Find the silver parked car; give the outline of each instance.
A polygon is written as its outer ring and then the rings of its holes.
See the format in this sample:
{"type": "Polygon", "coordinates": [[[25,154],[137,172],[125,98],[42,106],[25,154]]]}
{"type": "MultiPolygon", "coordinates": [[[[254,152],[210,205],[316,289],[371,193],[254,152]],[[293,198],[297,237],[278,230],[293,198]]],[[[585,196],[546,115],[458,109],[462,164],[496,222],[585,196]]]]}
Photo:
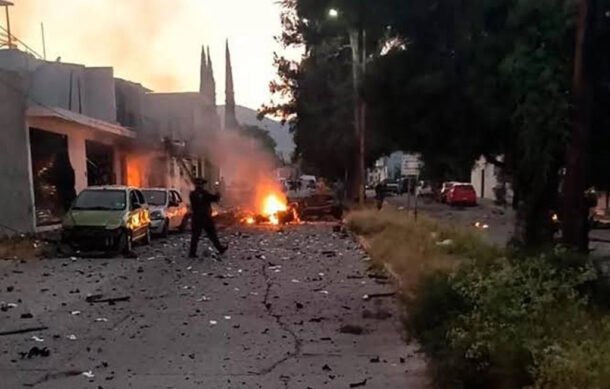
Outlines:
{"type": "Polygon", "coordinates": [[[158,235],[167,236],[170,231],[175,230],[183,230],[185,226],[188,210],[186,204],[177,190],[164,188],[146,188],[141,190],[146,199],[150,209],[151,227],[151,232],[158,235]]]}

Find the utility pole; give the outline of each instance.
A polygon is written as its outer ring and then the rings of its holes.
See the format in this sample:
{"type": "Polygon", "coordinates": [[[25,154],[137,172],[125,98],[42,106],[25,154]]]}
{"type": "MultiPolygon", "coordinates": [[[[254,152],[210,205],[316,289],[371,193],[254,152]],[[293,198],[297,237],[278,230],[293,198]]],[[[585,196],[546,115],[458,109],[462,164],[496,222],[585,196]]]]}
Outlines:
{"type": "Polygon", "coordinates": [[[7,44],[9,49],[13,48],[12,41],[12,35],[11,31],[10,20],[9,7],[13,5],[13,3],[9,1],[5,0],[0,0],[0,6],[4,6],[5,10],[6,22],[7,29],[6,27],[7,35],[7,44]]]}
{"type": "MultiPolygon", "coordinates": [[[[357,28],[348,28],[349,38],[352,54],[352,68],[354,95],[354,124],[356,144],[355,173],[353,178],[352,189],[357,194],[359,204],[364,206],[365,200],[365,175],[366,171],[365,166],[366,116],[366,106],[363,96],[363,82],[366,71],[366,61],[367,57],[366,46],[366,32],[364,28],[364,9],[361,9],[359,19],[357,22],[357,28]]],[[[328,17],[335,19],[340,16],[339,10],[333,8],[328,11],[328,17]]]]}
{"type": "Polygon", "coordinates": [[[587,182],[587,153],[589,137],[592,97],[590,66],[590,37],[589,30],[595,10],[594,0],[578,0],[578,14],[576,30],[574,71],[573,76],[573,93],[576,112],[570,142],[567,148],[567,154],[566,175],[563,187],[564,203],[564,211],[562,227],[563,240],[566,245],[581,252],[588,252],[588,207],[585,197],[585,193],[587,182]]]}
{"type": "Polygon", "coordinates": [[[366,69],[366,64],[365,31],[361,28],[357,29],[350,29],[349,34],[352,53],[352,64],[354,97],[354,117],[355,137],[357,145],[355,163],[356,170],[353,182],[353,188],[357,194],[359,204],[363,206],[364,202],[365,165],[364,161],[365,147],[365,129],[366,113],[364,101],[362,94],[362,82],[366,69]]]}
{"type": "Polygon", "coordinates": [[[43,59],[46,60],[46,41],[45,36],[44,23],[41,22],[41,33],[42,39],[43,55],[43,59]]]}

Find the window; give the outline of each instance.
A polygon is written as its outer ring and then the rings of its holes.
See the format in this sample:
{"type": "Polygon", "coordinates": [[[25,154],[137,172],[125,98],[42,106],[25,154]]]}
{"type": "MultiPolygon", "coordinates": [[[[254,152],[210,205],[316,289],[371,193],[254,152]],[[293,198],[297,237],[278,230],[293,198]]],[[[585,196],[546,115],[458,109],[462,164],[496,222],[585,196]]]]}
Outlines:
{"type": "Polygon", "coordinates": [[[135,192],[136,191],[131,191],[130,194],[130,206],[133,210],[134,209],[140,204],[138,200],[138,198],[135,192]]]}
{"type": "MultiPolygon", "coordinates": [[[[162,190],[144,190],[142,192],[148,204],[154,206],[164,206],[167,202],[167,195],[166,191],[162,190]]],[[[172,199],[170,196],[170,202],[172,199]]]]}
{"type": "Polygon", "coordinates": [[[183,202],[181,195],[176,191],[172,191],[175,201],[175,202],[179,204],[183,202]]]}
{"type": "Polygon", "coordinates": [[[126,203],[126,199],[125,192],[120,190],[84,190],[76,199],[73,209],[78,210],[121,210],[125,209],[126,203]]]}
{"type": "Polygon", "coordinates": [[[146,204],[146,200],[141,191],[137,190],[135,190],[136,196],[139,204],[144,205],[146,204]]]}

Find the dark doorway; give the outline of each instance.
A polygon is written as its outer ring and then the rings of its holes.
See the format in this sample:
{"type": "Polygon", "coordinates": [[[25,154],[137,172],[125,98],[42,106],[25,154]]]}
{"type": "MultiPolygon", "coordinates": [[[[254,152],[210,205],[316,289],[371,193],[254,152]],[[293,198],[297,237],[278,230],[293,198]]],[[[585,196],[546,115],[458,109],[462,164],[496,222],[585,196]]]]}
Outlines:
{"type": "Polygon", "coordinates": [[[88,186],[95,186],[112,185],[116,183],[116,179],[114,171],[114,151],[112,147],[104,144],[92,141],[86,141],[87,170],[88,186]]]}
{"type": "Polygon", "coordinates": [[[41,226],[60,223],[63,216],[75,197],[75,180],[74,171],[69,160],[67,136],[30,127],[30,136],[31,154],[36,216],[36,225],[41,226]]]}

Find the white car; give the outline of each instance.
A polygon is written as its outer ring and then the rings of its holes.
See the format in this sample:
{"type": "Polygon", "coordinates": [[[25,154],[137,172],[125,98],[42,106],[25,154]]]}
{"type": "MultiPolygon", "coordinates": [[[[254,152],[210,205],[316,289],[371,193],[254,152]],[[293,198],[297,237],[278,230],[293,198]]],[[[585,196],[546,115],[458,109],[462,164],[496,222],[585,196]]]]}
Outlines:
{"type": "Polygon", "coordinates": [[[158,235],[167,236],[171,230],[183,230],[185,226],[188,209],[180,194],[176,189],[158,188],[147,188],[141,190],[149,206],[151,223],[151,232],[158,235]]]}

